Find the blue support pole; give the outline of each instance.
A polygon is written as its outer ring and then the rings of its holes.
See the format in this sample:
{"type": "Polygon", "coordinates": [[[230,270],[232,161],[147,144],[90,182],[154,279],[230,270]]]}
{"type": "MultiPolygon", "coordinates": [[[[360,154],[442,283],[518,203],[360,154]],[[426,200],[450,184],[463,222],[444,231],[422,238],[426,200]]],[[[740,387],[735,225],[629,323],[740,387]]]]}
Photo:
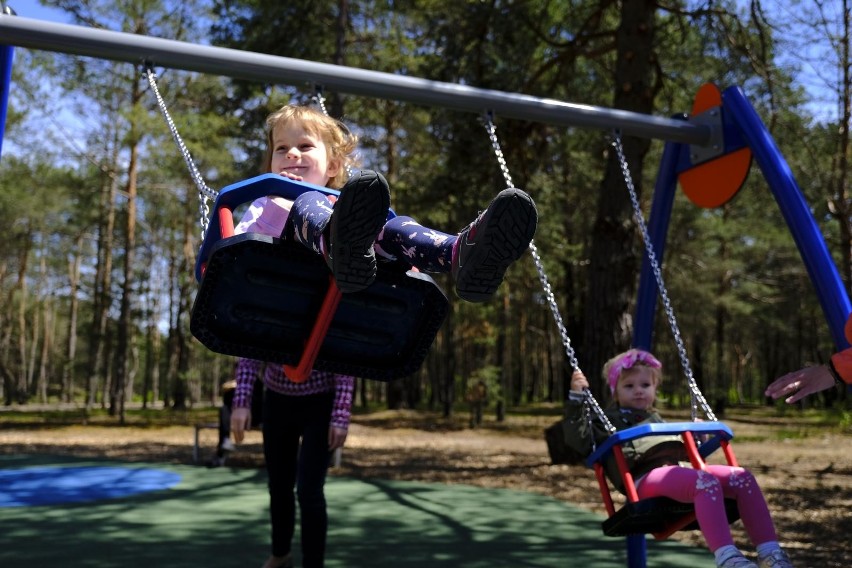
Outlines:
{"type": "Polygon", "coordinates": [[[844,335],[844,326],[852,309],[848,295],[819,228],[788,165],[770,134],[743,92],[739,87],[730,87],[723,92],[723,107],[732,114],[766,179],[797,245],[819,299],[837,349],[844,349],[850,346],[844,335]]]}
{"type": "MultiPolygon", "coordinates": [[[[652,247],[658,263],[662,264],[670,218],[677,186],[677,167],[683,144],[667,141],[659,167],[653,198],[652,206],[647,225],[652,247]]],[[[649,258],[646,252],[643,257],[634,323],[634,331],[633,346],[651,351],[658,292],[658,287],[649,258]]]]}
{"type": "Polygon", "coordinates": [[[646,568],[647,562],[647,544],[645,535],[631,535],[626,537],[627,555],[627,568],[646,568]]]}
{"type": "Polygon", "coordinates": [[[2,156],[2,148],[6,122],[7,117],[8,101],[11,83],[12,69],[14,50],[13,46],[4,45],[0,45],[0,156],[2,156]]]}

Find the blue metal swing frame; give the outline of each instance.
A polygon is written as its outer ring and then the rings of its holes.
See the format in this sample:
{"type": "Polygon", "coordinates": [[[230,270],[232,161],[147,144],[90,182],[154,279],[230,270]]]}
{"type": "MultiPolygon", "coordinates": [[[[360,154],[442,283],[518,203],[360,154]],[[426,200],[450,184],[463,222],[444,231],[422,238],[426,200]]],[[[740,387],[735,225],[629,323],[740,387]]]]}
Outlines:
{"type": "MultiPolygon", "coordinates": [[[[733,86],[722,91],[722,106],[718,110],[721,114],[723,143],[718,156],[724,156],[745,147],[750,149],[768,184],[795,241],[819,300],[836,348],[840,350],[850,347],[844,335],[844,327],[852,308],[848,295],[821,232],[787,163],[768,130],[740,87],[733,86]]],[[[679,175],[694,166],[689,145],[677,142],[666,142],[658,172],[650,214],[647,224],[652,247],[658,260],[663,258],[665,243],[679,175]]],[[[651,264],[646,253],[643,257],[635,316],[633,345],[638,348],[650,350],[652,346],[657,297],[659,292],[651,264]]],[[[646,568],[647,544],[644,534],[626,535],[628,568],[646,568]]],[[[619,432],[617,439],[632,435],[619,432]]],[[[679,116],[684,121],[691,117],[679,116]]]]}

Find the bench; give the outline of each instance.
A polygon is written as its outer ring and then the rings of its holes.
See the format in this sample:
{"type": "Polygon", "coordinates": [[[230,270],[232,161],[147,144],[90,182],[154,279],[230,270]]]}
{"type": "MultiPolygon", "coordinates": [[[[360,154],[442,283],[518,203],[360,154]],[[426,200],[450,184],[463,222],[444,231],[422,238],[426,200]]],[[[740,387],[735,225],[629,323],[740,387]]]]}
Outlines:
{"type": "MultiPolygon", "coordinates": [[[[193,463],[198,463],[199,457],[200,435],[200,431],[206,429],[212,429],[218,432],[219,426],[218,422],[208,422],[204,423],[196,423],[194,426],[194,444],[192,456],[193,460],[193,463]]],[[[217,438],[217,444],[218,442],[218,436],[217,438]]]]}

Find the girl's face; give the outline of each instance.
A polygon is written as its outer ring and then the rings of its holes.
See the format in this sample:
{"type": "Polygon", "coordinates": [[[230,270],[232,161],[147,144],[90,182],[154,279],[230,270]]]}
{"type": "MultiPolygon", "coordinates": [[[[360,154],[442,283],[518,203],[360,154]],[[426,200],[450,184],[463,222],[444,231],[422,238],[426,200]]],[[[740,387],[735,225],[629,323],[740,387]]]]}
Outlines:
{"type": "Polygon", "coordinates": [[[296,121],[290,121],[285,124],[279,124],[274,128],[272,141],[273,147],[270,169],[271,173],[325,187],[329,180],[338,173],[340,166],[337,160],[330,159],[326,145],[319,136],[307,130],[296,121]]]}
{"type": "Polygon", "coordinates": [[[615,394],[615,399],[620,407],[637,410],[648,410],[653,404],[656,397],[656,383],[651,369],[643,366],[637,366],[623,372],[617,383],[615,394]]]}

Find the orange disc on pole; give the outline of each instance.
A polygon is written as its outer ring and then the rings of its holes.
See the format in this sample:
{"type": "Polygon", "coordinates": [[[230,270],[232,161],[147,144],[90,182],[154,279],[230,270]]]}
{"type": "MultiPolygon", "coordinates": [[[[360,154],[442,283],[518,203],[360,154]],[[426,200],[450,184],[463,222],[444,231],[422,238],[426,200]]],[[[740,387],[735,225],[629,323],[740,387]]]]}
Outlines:
{"type": "MultiPolygon", "coordinates": [[[[747,178],[752,159],[752,152],[747,146],[702,163],[680,173],[678,177],[681,187],[688,199],[698,206],[704,208],[714,208],[723,205],[735,196],[747,178]]],[[[692,110],[692,117],[715,108],[721,108],[722,104],[721,92],[715,84],[707,83],[701,87],[696,95],[692,110]]]]}

